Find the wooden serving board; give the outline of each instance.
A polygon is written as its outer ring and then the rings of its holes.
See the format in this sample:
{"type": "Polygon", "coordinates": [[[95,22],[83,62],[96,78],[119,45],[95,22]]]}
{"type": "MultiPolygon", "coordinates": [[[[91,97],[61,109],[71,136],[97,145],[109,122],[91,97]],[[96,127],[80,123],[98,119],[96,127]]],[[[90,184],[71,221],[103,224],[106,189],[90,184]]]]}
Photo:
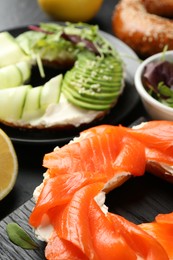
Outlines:
{"type": "MultiPolygon", "coordinates": [[[[172,201],[173,197],[173,188],[172,184],[162,180],[147,173],[144,176],[130,179],[120,187],[114,190],[108,194],[106,200],[106,204],[111,212],[123,216],[134,223],[138,224],[144,222],[149,222],[153,221],[156,215],[160,213],[168,213],[173,211],[173,205],[172,201]]],[[[34,236],[34,233],[28,222],[29,217],[34,206],[34,202],[33,199],[30,199],[0,222],[0,260],[44,260],[45,258],[44,253],[45,243],[37,240],[34,236]],[[26,250],[19,247],[13,244],[9,239],[7,235],[6,229],[6,225],[11,222],[16,222],[39,244],[39,248],[36,250],[26,250]]]]}
{"type": "MultiPolygon", "coordinates": [[[[173,212],[173,184],[167,182],[159,178],[145,172],[145,175],[140,177],[132,178],[126,182],[121,186],[107,194],[105,203],[108,207],[110,212],[121,215],[130,221],[134,223],[139,224],[143,222],[149,222],[153,221],[156,215],[160,213],[166,213],[173,212]]],[[[45,243],[37,240],[34,236],[34,232],[27,222],[34,206],[34,202],[33,199],[30,199],[17,209],[6,217],[0,222],[0,260],[45,260],[44,251],[45,247],[45,243]],[[21,226],[31,237],[39,246],[37,250],[26,250],[19,247],[13,244],[9,239],[7,235],[6,229],[7,223],[15,222],[21,226]]],[[[133,125],[137,124],[145,120],[140,118],[133,125]]]]}
{"type": "Polygon", "coordinates": [[[31,227],[29,226],[28,221],[29,216],[34,206],[34,204],[33,199],[29,200],[24,204],[0,222],[0,259],[5,260],[43,260],[45,259],[44,254],[45,243],[40,241],[36,241],[34,237],[34,233],[31,227]],[[38,249],[34,250],[29,250],[23,249],[18,246],[14,245],[9,239],[6,230],[6,225],[11,222],[15,222],[21,226],[31,237],[39,245],[38,249]]]}

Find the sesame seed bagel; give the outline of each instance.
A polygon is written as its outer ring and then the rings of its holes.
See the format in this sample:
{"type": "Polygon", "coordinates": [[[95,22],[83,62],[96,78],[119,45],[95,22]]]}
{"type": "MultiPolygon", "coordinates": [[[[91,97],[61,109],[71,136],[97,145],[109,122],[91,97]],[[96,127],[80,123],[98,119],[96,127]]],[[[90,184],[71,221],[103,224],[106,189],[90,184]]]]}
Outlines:
{"type": "Polygon", "coordinates": [[[144,58],[154,54],[163,51],[164,46],[167,46],[169,50],[173,49],[173,21],[167,17],[169,17],[173,14],[173,2],[170,0],[159,1],[143,0],[121,0],[114,10],[112,20],[113,30],[116,36],[126,43],[128,45],[140,56],[144,58]]]}
{"type": "Polygon", "coordinates": [[[151,13],[161,16],[168,17],[172,18],[171,17],[173,16],[172,11],[173,13],[173,1],[171,0],[164,0],[160,1],[152,0],[143,0],[143,1],[148,12],[151,13]]]}

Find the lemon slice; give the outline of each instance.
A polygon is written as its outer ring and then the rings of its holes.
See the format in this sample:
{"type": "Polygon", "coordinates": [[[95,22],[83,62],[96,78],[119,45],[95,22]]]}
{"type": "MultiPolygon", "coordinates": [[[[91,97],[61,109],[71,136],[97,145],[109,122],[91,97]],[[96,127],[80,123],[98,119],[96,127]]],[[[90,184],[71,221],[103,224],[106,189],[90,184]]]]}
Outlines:
{"type": "Polygon", "coordinates": [[[18,162],[15,150],[14,149],[13,145],[10,139],[3,130],[0,129],[0,200],[1,200],[6,196],[9,194],[9,193],[13,188],[16,181],[17,176],[18,172],[18,162]]]}

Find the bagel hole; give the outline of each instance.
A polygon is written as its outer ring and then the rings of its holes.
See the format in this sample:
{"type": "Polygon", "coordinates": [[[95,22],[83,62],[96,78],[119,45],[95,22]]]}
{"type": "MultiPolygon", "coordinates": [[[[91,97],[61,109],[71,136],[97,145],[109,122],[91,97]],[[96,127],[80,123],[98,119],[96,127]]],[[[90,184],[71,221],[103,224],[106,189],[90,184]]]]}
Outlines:
{"type": "Polygon", "coordinates": [[[117,214],[136,224],[140,224],[144,222],[152,222],[156,216],[160,213],[166,214],[170,212],[170,208],[172,204],[172,199],[173,193],[172,184],[157,177],[147,172],[143,176],[139,177],[132,178],[125,182],[124,184],[107,194],[105,203],[111,213],[117,214]]]}
{"type": "Polygon", "coordinates": [[[71,63],[70,65],[70,63],[66,65],[68,66],[61,66],[63,67],[58,66],[51,64],[53,65],[46,64],[43,66],[45,75],[45,77],[41,77],[40,72],[38,66],[33,66],[31,72],[31,77],[29,81],[28,80],[28,84],[30,84],[34,87],[40,86],[45,84],[47,82],[52,78],[60,74],[62,74],[64,75],[68,70],[72,68],[73,64],[71,63]]]}

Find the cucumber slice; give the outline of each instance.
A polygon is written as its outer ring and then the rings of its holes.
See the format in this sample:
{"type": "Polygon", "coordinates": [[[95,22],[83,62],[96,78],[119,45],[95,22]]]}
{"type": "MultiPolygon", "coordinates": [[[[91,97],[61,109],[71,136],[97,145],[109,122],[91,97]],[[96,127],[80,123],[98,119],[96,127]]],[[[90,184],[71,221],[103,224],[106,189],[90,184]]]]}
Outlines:
{"type": "Polygon", "coordinates": [[[1,32],[0,35],[0,67],[2,67],[17,63],[17,62],[28,59],[28,58],[22,50],[15,39],[10,33],[6,32],[1,32]]]}
{"type": "Polygon", "coordinates": [[[58,103],[60,96],[61,92],[61,88],[62,78],[63,78],[62,74],[60,74],[55,77],[49,80],[43,87],[41,95],[41,102],[40,100],[41,108],[43,108],[45,110],[49,104],[54,104],[58,103]]]}
{"type": "Polygon", "coordinates": [[[0,90],[0,119],[5,121],[8,122],[20,119],[22,112],[25,99],[28,89],[32,88],[31,87],[30,85],[26,85],[24,86],[9,88],[0,90]]]}
{"type": "Polygon", "coordinates": [[[17,67],[16,65],[10,65],[0,69],[0,89],[15,87],[23,84],[23,80],[22,75],[20,71],[17,67]]]}
{"type": "Polygon", "coordinates": [[[43,115],[47,107],[51,104],[56,104],[58,101],[60,93],[61,82],[62,80],[62,76],[61,74],[49,80],[44,86],[40,86],[30,89],[27,94],[24,107],[23,110],[22,116],[22,120],[28,121],[31,120],[38,118],[43,115]]]}
{"type": "Polygon", "coordinates": [[[31,63],[26,61],[22,61],[16,64],[17,67],[20,71],[22,75],[22,79],[23,83],[22,84],[25,82],[26,82],[30,79],[31,75],[31,63]]]}
{"type": "Polygon", "coordinates": [[[31,75],[31,66],[28,62],[24,61],[13,65],[5,66],[7,67],[0,68],[0,89],[7,88],[9,88],[23,85],[29,79],[31,75]]]}
{"type": "Polygon", "coordinates": [[[35,87],[28,90],[24,106],[23,108],[22,119],[23,120],[27,121],[30,120],[40,117],[43,113],[44,112],[40,107],[40,97],[41,91],[43,87],[41,86],[37,86],[39,87],[35,87]]]}

